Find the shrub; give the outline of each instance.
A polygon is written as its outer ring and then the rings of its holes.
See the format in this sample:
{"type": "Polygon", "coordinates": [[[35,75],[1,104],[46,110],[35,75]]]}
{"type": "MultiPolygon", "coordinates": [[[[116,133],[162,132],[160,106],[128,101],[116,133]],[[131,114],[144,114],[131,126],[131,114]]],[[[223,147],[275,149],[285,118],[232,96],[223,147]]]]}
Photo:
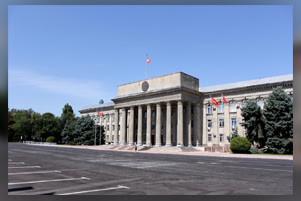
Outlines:
{"type": "Polygon", "coordinates": [[[247,138],[243,137],[236,137],[232,139],[230,144],[230,148],[233,153],[248,153],[248,152],[250,149],[251,145],[247,138]]]}
{"type": "Polygon", "coordinates": [[[259,153],[258,148],[254,147],[251,147],[249,150],[250,153],[253,154],[258,154],[259,153]]]}
{"type": "Polygon", "coordinates": [[[51,142],[55,142],[55,137],[53,136],[49,136],[46,140],[46,142],[53,143],[51,142]]]}

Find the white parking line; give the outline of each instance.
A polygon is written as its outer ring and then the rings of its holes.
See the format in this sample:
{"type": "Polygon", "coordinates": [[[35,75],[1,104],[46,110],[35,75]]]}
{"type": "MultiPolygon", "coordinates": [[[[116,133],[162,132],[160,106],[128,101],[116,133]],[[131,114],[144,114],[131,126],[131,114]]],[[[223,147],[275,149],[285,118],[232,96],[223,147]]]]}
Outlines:
{"type": "Polygon", "coordinates": [[[61,171],[55,170],[53,171],[41,171],[31,172],[27,172],[13,173],[8,173],[8,175],[19,175],[28,174],[32,174],[47,173],[61,173],[61,171]]]}
{"type": "Polygon", "coordinates": [[[12,183],[8,183],[8,185],[15,185],[26,184],[41,183],[51,182],[64,181],[79,180],[89,180],[91,179],[84,177],[80,177],[82,178],[76,178],[64,179],[48,180],[34,181],[26,182],[12,183]]]}
{"type": "Polygon", "coordinates": [[[9,166],[11,164],[26,164],[23,162],[8,162],[9,166]]]}
{"type": "Polygon", "coordinates": [[[115,187],[114,187],[102,189],[91,190],[85,191],[73,192],[69,193],[59,194],[57,195],[68,195],[79,194],[86,193],[95,192],[104,191],[117,189],[121,189],[126,188],[124,189],[129,189],[129,187],[117,185],[119,186],[115,187]]]}
{"type": "Polygon", "coordinates": [[[12,168],[42,168],[39,166],[22,166],[18,167],[8,167],[9,169],[12,168]]]}
{"type": "Polygon", "coordinates": [[[209,164],[214,164],[214,165],[219,163],[211,163],[209,164]]]}
{"type": "Polygon", "coordinates": [[[8,159],[8,161],[13,161],[10,159],[8,159]]]}

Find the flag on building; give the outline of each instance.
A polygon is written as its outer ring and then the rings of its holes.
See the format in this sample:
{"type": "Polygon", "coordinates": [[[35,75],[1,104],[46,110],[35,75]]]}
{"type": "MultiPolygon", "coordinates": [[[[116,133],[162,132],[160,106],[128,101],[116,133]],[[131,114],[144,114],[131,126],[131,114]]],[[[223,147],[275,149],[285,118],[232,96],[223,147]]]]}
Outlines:
{"type": "Polygon", "coordinates": [[[102,116],[100,117],[103,118],[103,113],[101,113],[98,111],[97,110],[97,115],[98,115],[102,116]]]}
{"type": "Polygon", "coordinates": [[[212,103],[214,103],[217,107],[219,104],[212,96],[211,98],[212,103]]]}
{"type": "Polygon", "coordinates": [[[223,94],[223,100],[226,104],[227,106],[227,102],[223,94]]]}
{"type": "Polygon", "coordinates": [[[149,63],[151,61],[147,56],[147,63],[149,63]]]}

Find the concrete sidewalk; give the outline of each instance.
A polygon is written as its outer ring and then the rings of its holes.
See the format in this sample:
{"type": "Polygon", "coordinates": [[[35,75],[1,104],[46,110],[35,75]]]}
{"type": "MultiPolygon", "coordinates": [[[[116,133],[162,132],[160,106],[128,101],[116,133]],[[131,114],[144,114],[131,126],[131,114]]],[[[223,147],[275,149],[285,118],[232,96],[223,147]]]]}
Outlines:
{"type": "MultiPolygon", "coordinates": [[[[289,160],[293,160],[293,156],[288,156],[278,155],[280,156],[274,155],[267,155],[247,154],[233,154],[226,152],[227,153],[217,152],[198,151],[190,152],[175,151],[157,150],[151,150],[153,149],[142,151],[138,151],[144,147],[138,147],[138,149],[137,153],[141,154],[145,153],[154,154],[167,154],[180,155],[201,156],[219,157],[236,158],[245,158],[264,159],[268,159],[289,160]]],[[[109,149],[113,147],[112,145],[90,146],[83,146],[77,145],[73,146],[63,145],[56,145],[36,144],[29,144],[27,145],[38,146],[47,146],[58,147],[75,148],[80,149],[101,150],[113,151],[128,152],[135,152],[135,150],[127,150],[109,149]]],[[[171,147],[174,148],[176,147],[171,147]]]]}

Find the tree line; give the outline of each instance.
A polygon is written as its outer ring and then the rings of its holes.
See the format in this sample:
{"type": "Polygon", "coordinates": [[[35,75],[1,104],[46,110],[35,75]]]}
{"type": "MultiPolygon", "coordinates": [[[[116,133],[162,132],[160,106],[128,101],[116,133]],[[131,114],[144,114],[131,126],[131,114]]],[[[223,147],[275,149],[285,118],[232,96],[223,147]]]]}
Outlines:
{"type": "Polygon", "coordinates": [[[14,109],[8,110],[8,141],[11,142],[32,141],[45,142],[55,142],[59,144],[84,145],[93,145],[95,141],[95,129],[97,134],[96,139],[96,144],[99,144],[100,134],[100,128],[102,135],[102,145],[104,141],[103,127],[96,125],[92,118],[89,115],[84,117],[76,117],[71,106],[67,103],[62,109],[62,113],[60,117],[55,116],[54,114],[48,112],[43,114],[34,111],[33,109],[23,110],[14,109]]]}

